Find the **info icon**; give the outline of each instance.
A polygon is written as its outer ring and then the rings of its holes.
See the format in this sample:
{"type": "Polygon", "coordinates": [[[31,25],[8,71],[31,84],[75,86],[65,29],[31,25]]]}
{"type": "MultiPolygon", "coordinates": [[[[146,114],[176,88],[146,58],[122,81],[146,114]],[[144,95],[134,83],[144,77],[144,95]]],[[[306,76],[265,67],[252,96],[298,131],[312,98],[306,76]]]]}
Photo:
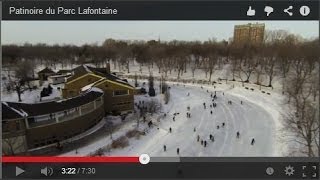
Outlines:
{"type": "Polygon", "coordinates": [[[267,169],[266,167],[266,173],[271,176],[272,175],[274,174],[274,169],[272,167],[268,167],[267,169]]]}
{"type": "Polygon", "coordinates": [[[308,16],[310,13],[310,8],[307,6],[301,6],[299,12],[300,10],[300,14],[303,16],[308,16]]]}

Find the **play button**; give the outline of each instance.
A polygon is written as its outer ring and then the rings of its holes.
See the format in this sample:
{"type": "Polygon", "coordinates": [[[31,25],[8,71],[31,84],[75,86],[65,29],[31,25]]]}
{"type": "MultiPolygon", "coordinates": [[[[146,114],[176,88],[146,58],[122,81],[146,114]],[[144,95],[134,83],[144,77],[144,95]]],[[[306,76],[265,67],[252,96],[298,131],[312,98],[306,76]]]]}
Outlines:
{"type": "Polygon", "coordinates": [[[18,176],[25,172],[26,171],[20,168],[21,167],[16,166],[16,176],[18,176]]]}

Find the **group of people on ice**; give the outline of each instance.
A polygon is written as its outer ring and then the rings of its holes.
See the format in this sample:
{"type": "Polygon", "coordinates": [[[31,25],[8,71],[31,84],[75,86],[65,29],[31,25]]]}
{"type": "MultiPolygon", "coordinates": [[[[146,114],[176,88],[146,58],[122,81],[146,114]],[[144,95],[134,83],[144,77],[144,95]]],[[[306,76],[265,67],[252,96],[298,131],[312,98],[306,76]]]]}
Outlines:
{"type": "MultiPolygon", "coordinates": [[[[210,141],[213,143],[215,140],[215,138],[213,134],[209,134],[209,139],[205,140],[206,139],[201,139],[200,135],[198,134],[196,139],[203,147],[207,147],[207,146],[210,141]]],[[[212,101],[212,105],[210,102],[210,108],[214,108],[217,107],[217,103],[214,101],[218,98],[217,95],[216,90],[213,95],[213,93],[210,94],[210,98],[212,101]]],[[[191,118],[190,107],[188,105],[186,114],[187,118],[191,118]]],[[[240,133],[238,130],[236,133],[236,138],[239,139],[240,137],[240,133]]],[[[174,113],[173,116],[173,121],[175,121],[175,117],[180,114],[178,113],[174,113]]],[[[252,138],[251,142],[251,146],[255,144],[255,140],[256,139],[252,138]]],[[[167,149],[167,145],[163,145],[163,149],[166,153],[167,149]]],[[[226,125],[226,123],[224,122],[222,122],[221,126],[223,129],[226,125]]],[[[176,152],[179,156],[180,150],[179,146],[176,150],[176,152]]],[[[203,102],[203,106],[205,110],[207,107],[206,102],[203,102]]],[[[232,101],[230,100],[229,100],[226,102],[230,105],[232,105],[232,101]]],[[[172,133],[172,129],[170,126],[169,131],[169,133],[172,133]]],[[[217,125],[216,128],[219,129],[221,125],[217,125]]],[[[210,114],[213,114],[213,112],[214,111],[210,110],[210,114]]],[[[193,131],[196,132],[196,127],[194,127],[193,131]]],[[[187,96],[190,96],[190,93],[187,93],[187,96]]],[[[240,101],[241,106],[243,102],[244,101],[240,101]]],[[[224,92],[221,93],[224,95],[224,92]]],[[[208,89],[207,92],[209,93],[208,89]]],[[[203,89],[203,87],[200,88],[203,89]]]]}

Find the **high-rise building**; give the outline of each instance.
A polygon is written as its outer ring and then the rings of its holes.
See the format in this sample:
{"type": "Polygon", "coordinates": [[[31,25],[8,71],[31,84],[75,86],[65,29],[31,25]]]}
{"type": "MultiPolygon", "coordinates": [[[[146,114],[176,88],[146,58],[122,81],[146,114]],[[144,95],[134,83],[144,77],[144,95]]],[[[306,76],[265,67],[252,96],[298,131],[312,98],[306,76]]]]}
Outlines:
{"type": "Polygon", "coordinates": [[[240,25],[235,25],[234,30],[234,35],[233,42],[236,44],[245,44],[258,45],[263,43],[264,39],[265,24],[263,23],[254,23],[256,24],[248,23],[250,24],[240,25]]]}

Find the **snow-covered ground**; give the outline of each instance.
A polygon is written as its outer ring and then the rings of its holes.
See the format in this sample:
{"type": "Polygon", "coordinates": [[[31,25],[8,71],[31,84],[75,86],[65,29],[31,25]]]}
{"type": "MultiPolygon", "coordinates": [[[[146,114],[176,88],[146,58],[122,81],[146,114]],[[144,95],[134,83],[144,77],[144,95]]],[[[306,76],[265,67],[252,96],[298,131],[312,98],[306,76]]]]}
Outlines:
{"type": "MultiPolygon", "coordinates": [[[[146,135],[139,138],[129,138],[129,145],[122,149],[110,149],[104,152],[105,155],[139,155],[143,153],[147,153],[151,156],[178,156],[175,149],[180,148],[179,156],[282,156],[286,150],[286,146],[282,143],[278,137],[281,126],[281,96],[276,94],[266,95],[257,90],[253,91],[237,86],[233,88],[233,84],[217,84],[215,89],[213,86],[203,86],[194,84],[180,85],[169,83],[171,87],[170,93],[171,97],[170,101],[167,105],[163,105],[163,112],[167,113],[167,117],[161,116],[159,123],[156,116],[152,119],[155,126],[149,129],[145,123],[140,125],[139,130],[148,131],[146,135]],[[209,104],[212,103],[210,95],[217,90],[216,108],[210,108],[209,104]],[[202,140],[206,140],[208,144],[206,148],[197,141],[198,134],[202,140]],[[186,118],[187,106],[190,106],[191,118],[186,118]],[[214,143],[208,139],[211,133],[214,137],[214,143]],[[180,113],[173,122],[173,113],[180,113]],[[236,131],[240,131],[240,139],[236,138],[236,131]],[[255,138],[255,145],[250,145],[252,138],[255,138]],[[166,145],[167,151],[162,150],[164,145],[166,145]],[[231,106],[227,103],[229,100],[233,102],[231,106]],[[203,103],[205,102],[207,106],[204,110],[203,103]],[[172,128],[172,133],[168,132],[170,127],[172,128]],[[226,127],[221,127],[224,121],[226,127]],[[212,109],[213,114],[209,113],[212,109]],[[220,128],[216,129],[219,124],[220,128]],[[190,92],[190,96],[186,95],[190,92]]],[[[85,147],[77,149],[77,154],[73,151],[63,154],[63,156],[78,155],[88,155],[92,154],[100,148],[105,148],[113,142],[109,136],[96,141],[85,147]]],[[[129,131],[136,128],[136,121],[132,120],[124,123],[122,127],[115,131],[112,136],[116,139],[124,135],[129,131]]],[[[137,100],[148,99],[147,97],[141,95],[136,97],[137,100]]],[[[161,100],[161,96],[155,97],[161,100]]]]}
{"type": "MultiPolygon", "coordinates": [[[[48,83],[49,82],[45,81],[42,86],[41,86],[36,89],[31,91],[29,90],[25,90],[21,95],[21,99],[23,103],[35,103],[48,101],[57,100],[61,99],[62,94],[61,93],[61,89],[62,89],[64,85],[64,84],[55,85],[51,85],[52,89],[52,94],[48,95],[50,96],[42,97],[41,102],[40,99],[40,94],[43,88],[44,87],[48,87],[48,83]],[[60,89],[60,90],[58,90],[58,86],[60,89]]],[[[1,94],[1,101],[18,102],[18,95],[16,91],[12,91],[9,93],[6,91],[2,91],[1,94]]]]}
{"type": "MultiPolygon", "coordinates": [[[[281,93],[282,91],[281,78],[275,77],[273,84],[273,89],[266,87],[261,87],[263,91],[271,93],[271,96],[261,92],[258,85],[245,83],[245,87],[254,88],[254,91],[245,89],[240,82],[225,81],[221,81],[221,84],[215,84],[216,88],[211,85],[187,84],[168,82],[171,87],[171,98],[168,104],[163,106],[162,112],[147,117],[148,121],[151,119],[154,125],[150,130],[146,123],[140,122],[138,130],[147,133],[137,138],[127,138],[129,142],[128,146],[122,149],[109,148],[112,141],[124,136],[127,132],[137,128],[137,121],[138,115],[129,115],[125,121],[121,121],[119,117],[109,116],[105,118],[107,122],[112,122],[115,127],[112,133],[112,138],[110,135],[101,137],[82,147],[60,155],[65,156],[85,156],[95,154],[99,149],[103,151],[105,155],[138,155],[146,153],[152,156],[178,156],[175,149],[180,148],[179,156],[240,156],[244,157],[251,156],[288,156],[288,144],[283,141],[281,132],[284,112],[287,110],[284,104],[284,97],[281,93]],[[209,104],[212,103],[210,96],[215,90],[217,93],[217,108],[210,108],[209,104]],[[208,142],[207,147],[203,147],[197,140],[198,135],[204,140],[208,142]],[[191,118],[186,118],[187,106],[190,106],[191,118]],[[215,141],[213,142],[208,139],[211,133],[214,137],[215,141]],[[236,138],[236,131],[240,131],[240,139],[236,138]],[[175,117],[175,121],[173,121],[173,114],[178,112],[181,113],[175,117]],[[255,145],[250,145],[252,138],[255,138],[255,145]],[[162,151],[165,144],[167,148],[167,152],[162,151]],[[229,100],[233,102],[231,106],[227,103],[229,100]],[[202,107],[205,101],[207,108],[202,107]],[[221,127],[222,123],[226,123],[225,127],[221,127]],[[172,133],[168,132],[170,127],[172,128],[172,133]],[[165,118],[162,113],[168,113],[165,118]],[[219,124],[220,128],[216,129],[219,124]],[[190,92],[190,96],[186,95],[190,92]],[[243,104],[239,103],[243,100],[243,104]],[[213,113],[209,113],[212,109],[213,113]]],[[[118,70],[118,66],[111,65],[111,71],[124,75],[149,75],[149,67],[143,66],[141,72],[138,64],[132,63],[130,66],[130,73],[125,69],[118,70]]],[[[226,78],[231,79],[230,67],[223,64],[221,70],[216,70],[212,76],[212,81],[216,81],[220,78],[226,78]]],[[[190,68],[179,78],[182,79],[208,80],[203,70],[197,69],[193,78],[190,68]]],[[[35,95],[39,95],[42,88],[32,92],[26,91],[22,95],[23,102],[35,103],[39,98],[35,95]]],[[[14,92],[10,94],[6,94],[2,92],[2,101],[17,101],[17,94],[14,92]]],[[[148,102],[151,98],[147,95],[139,95],[134,97],[136,102],[143,100],[148,102]]],[[[154,77],[161,76],[156,66],[152,70],[154,77]]],[[[173,69],[172,74],[168,73],[169,79],[177,78],[177,73],[173,69]]],[[[60,92],[55,92],[56,86],[52,98],[60,97],[60,92]]],[[[267,84],[267,78],[262,76],[262,80],[263,84],[267,84]]],[[[249,82],[255,82],[256,78],[253,74],[249,82]]],[[[163,96],[159,95],[154,99],[159,99],[163,103],[163,96]]],[[[56,71],[62,68],[57,65],[56,71]]],[[[66,69],[71,69],[74,65],[71,66],[66,69]]]]}

